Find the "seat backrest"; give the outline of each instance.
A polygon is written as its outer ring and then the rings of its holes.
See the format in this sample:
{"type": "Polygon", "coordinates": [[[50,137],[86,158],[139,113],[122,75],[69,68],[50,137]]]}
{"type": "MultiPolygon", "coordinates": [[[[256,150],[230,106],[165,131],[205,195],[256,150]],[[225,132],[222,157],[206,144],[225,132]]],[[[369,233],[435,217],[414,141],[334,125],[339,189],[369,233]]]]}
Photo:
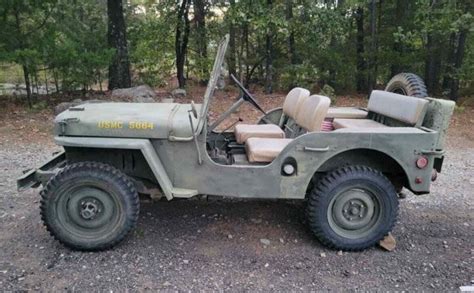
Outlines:
{"type": "Polygon", "coordinates": [[[292,118],[293,119],[295,119],[296,114],[300,107],[303,100],[309,97],[310,93],[309,91],[303,88],[297,87],[291,90],[287,95],[284,102],[283,107],[283,111],[285,115],[292,118]]]}
{"type": "Polygon", "coordinates": [[[330,100],[327,96],[313,95],[303,101],[299,110],[296,115],[295,119],[297,124],[301,127],[310,132],[320,131],[322,123],[326,115],[330,105],[330,100]]]}
{"type": "Polygon", "coordinates": [[[420,126],[425,116],[428,104],[428,100],[425,99],[402,95],[386,91],[374,90],[370,96],[368,107],[369,112],[377,113],[390,118],[403,122],[412,126],[420,126]]]}

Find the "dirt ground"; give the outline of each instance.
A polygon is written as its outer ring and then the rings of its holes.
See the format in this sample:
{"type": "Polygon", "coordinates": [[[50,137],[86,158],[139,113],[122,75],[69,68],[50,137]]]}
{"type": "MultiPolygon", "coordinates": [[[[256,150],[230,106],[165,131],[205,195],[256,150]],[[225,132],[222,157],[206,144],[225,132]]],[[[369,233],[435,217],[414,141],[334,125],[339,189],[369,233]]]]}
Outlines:
{"type": "MultiPolygon", "coordinates": [[[[399,219],[393,233],[397,241],[396,251],[388,252],[376,247],[357,253],[340,253],[325,248],[314,239],[308,230],[303,215],[304,202],[279,200],[271,201],[224,199],[201,199],[152,202],[145,199],[141,204],[140,219],[136,230],[114,249],[96,253],[85,253],[68,250],[50,237],[40,221],[38,189],[17,193],[15,179],[24,170],[44,161],[57,149],[50,134],[53,117],[51,107],[43,110],[30,111],[19,105],[0,101],[0,243],[0,290],[85,291],[163,290],[170,291],[269,291],[360,290],[405,291],[409,290],[452,291],[474,282],[474,122],[474,108],[468,106],[456,112],[452,120],[444,169],[434,184],[430,195],[416,196],[410,193],[401,202],[399,219]]],[[[235,92],[219,93],[211,110],[213,119],[235,100],[235,92]]],[[[266,110],[282,103],[283,95],[259,95],[258,99],[266,110]]],[[[254,122],[259,113],[246,104],[227,124],[240,116],[246,122],[254,122]]],[[[338,97],[335,103],[339,105],[362,105],[366,103],[362,96],[338,97]]],[[[201,90],[191,93],[196,103],[201,90]]]]}

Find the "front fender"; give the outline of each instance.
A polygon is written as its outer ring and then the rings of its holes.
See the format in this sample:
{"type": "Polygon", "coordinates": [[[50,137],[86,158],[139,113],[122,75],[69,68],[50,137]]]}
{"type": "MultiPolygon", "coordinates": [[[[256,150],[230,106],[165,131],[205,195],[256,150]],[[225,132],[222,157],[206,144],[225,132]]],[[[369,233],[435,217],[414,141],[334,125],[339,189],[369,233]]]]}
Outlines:
{"type": "Polygon", "coordinates": [[[170,200],[173,198],[173,186],[165,169],[161,161],[151,143],[148,139],[113,138],[82,137],[76,137],[56,136],[55,141],[58,145],[72,147],[104,148],[115,149],[129,149],[140,150],[161,187],[167,199],[170,200]]]}

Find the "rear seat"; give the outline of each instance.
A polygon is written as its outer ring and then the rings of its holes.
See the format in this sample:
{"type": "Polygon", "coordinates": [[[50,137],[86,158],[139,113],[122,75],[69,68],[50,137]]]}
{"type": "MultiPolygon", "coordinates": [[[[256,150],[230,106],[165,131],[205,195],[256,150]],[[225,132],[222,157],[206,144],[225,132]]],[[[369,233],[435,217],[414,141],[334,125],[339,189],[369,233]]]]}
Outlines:
{"type": "Polygon", "coordinates": [[[348,119],[346,118],[353,119],[362,119],[366,118],[368,113],[366,110],[358,108],[350,107],[330,107],[328,111],[326,118],[330,118],[335,119],[339,118],[348,119]]]}
{"type": "Polygon", "coordinates": [[[384,116],[402,123],[396,126],[420,127],[422,123],[427,109],[428,100],[419,98],[401,95],[389,92],[374,90],[371,94],[368,105],[369,117],[372,119],[334,119],[333,123],[334,129],[349,128],[371,128],[390,127],[382,123],[376,121],[373,119],[382,120],[384,116]]]}
{"type": "MultiPolygon", "coordinates": [[[[237,142],[241,144],[245,143],[247,139],[252,137],[269,138],[284,138],[285,134],[279,125],[271,124],[237,124],[234,131],[235,137],[237,142]]],[[[291,90],[287,95],[284,102],[283,107],[283,114],[292,119],[295,119],[296,114],[298,111],[303,100],[309,97],[310,93],[308,90],[298,87],[291,90]]]]}
{"type": "MultiPolygon", "coordinates": [[[[303,100],[299,111],[297,111],[295,119],[297,124],[301,127],[310,132],[320,131],[322,123],[326,115],[330,105],[330,99],[324,96],[314,95],[303,100]]],[[[245,146],[246,146],[246,151],[249,162],[256,162],[265,163],[270,162],[277,157],[280,152],[293,140],[291,139],[261,138],[252,137],[247,139],[245,146]]]]}

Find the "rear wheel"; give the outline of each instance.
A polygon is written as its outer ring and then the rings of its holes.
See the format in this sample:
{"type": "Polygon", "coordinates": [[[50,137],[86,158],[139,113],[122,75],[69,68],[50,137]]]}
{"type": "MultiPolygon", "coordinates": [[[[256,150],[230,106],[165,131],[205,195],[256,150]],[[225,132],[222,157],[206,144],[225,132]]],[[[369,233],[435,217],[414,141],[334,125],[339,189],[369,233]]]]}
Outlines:
{"type": "Polygon", "coordinates": [[[328,174],[315,185],[310,192],[308,200],[307,213],[310,228],[321,243],[331,248],[350,251],[361,250],[373,246],[392,230],[396,220],[398,211],[398,203],[397,194],[393,185],[383,174],[368,167],[362,166],[351,166],[336,170],[328,174]]]}
{"type": "Polygon", "coordinates": [[[137,192],[133,184],[126,175],[109,165],[93,162],[81,162],[67,166],[49,181],[41,193],[41,217],[49,232],[58,240],[70,248],[81,250],[99,250],[108,248],[120,242],[136,224],[139,211],[139,200],[137,192]]]}
{"type": "Polygon", "coordinates": [[[384,91],[392,92],[403,95],[424,98],[428,96],[426,86],[422,78],[415,74],[411,73],[401,73],[394,76],[388,83],[384,91]]]}

